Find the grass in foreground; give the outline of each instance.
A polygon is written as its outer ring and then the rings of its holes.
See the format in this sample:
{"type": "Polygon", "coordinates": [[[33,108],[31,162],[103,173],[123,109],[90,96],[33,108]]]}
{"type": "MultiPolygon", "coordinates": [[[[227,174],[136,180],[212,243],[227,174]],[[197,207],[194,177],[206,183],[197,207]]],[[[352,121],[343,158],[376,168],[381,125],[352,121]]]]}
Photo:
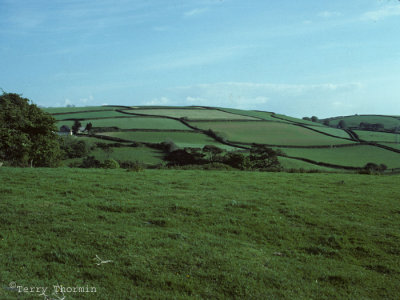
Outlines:
{"type": "Polygon", "coordinates": [[[12,281],[23,286],[46,286],[51,291],[53,285],[96,287],[97,293],[67,293],[65,299],[125,299],[142,298],[163,299],[230,298],[253,299],[288,298],[305,299],[396,299],[400,280],[400,213],[398,176],[372,176],[337,174],[295,174],[275,173],[148,170],[137,173],[118,170],[42,169],[22,169],[0,168],[0,257],[1,299],[41,299],[35,294],[21,294],[7,288],[12,281]],[[113,262],[97,265],[95,256],[113,262]]]}

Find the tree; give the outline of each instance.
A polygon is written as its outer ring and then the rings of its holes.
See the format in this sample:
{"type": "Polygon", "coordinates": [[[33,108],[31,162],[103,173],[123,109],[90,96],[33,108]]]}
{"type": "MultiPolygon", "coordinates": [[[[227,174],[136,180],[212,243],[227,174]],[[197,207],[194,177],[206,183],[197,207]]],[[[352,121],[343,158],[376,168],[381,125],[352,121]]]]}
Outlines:
{"type": "Polygon", "coordinates": [[[91,122],[87,123],[87,124],[85,128],[86,131],[90,132],[90,130],[91,130],[93,126],[91,122]]]}
{"type": "Polygon", "coordinates": [[[347,125],[345,121],[343,120],[341,120],[338,124],[337,128],[343,129],[347,129],[347,125]]]}
{"type": "Polygon", "coordinates": [[[312,116],[311,119],[312,122],[318,122],[318,117],[314,116],[312,116]]]}
{"type": "Polygon", "coordinates": [[[249,155],[251,166],[252,168],[258,170],[280,170],[281,168],[280,161],[279,163],[278,157],[278,153],[271,148],[268,147],[264,145],[254,144],[250,150],[250,157],[249,155]]]}
{"type": "Polygon", "coordinates": [[[236,152],[230,152],[223,156],[223,163],[224,163],[238,169],[245,170],[251,167],[250,162],[249,156],[242,154],[244,153],[236,152]]]}
{"type": "Polygon", "coordinates": [[[81,124],[78,120],[75,120],[73,126],[72,125],[72,130],[73,134],[79,133],[78,132],[79,130],[82,125],[81,124]]]}
{"type": "Polygon", "coordinates": [[[203,150],[204,153],[208,154],[209,160],[210,162],[214,162],[218,160],[219,156],[223,151],[223,150],[218,147],[214,145],[205,145],[202,150],[203,150]]]}
{"type": "Polygon", "coordinates": [[[3,93],[0,97],[0,160],[6,161],[15,166],[57,166],[61,158],[59,139],[55,132],[57,131],[56,125],[56,120],[49,114],[44,112],[35,105],[30,103],[30,100],[14,93],[3,93]]]}

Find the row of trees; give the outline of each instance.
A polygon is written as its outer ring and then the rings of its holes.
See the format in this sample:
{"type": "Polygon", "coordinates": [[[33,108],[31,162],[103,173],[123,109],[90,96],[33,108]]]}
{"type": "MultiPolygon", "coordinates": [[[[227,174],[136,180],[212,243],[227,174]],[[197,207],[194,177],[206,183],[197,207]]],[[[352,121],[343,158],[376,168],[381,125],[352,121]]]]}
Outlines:
{"type": "Polygon", "coordinates": [[[168,160],[170,166],[201,165],[212,163],[216,163],[228,165],[234,168],[245,170],[276,171],[278,171],[282,169],[278,159],[279,152],[273,150],[264,145],[254,144],[251,148],[250,153],[237,152],[226,152],[219,148],[213,145],[205,145],[202,149],[192,148],[179,149],[172,151],[166,156],[166,160],[168,160]]]}

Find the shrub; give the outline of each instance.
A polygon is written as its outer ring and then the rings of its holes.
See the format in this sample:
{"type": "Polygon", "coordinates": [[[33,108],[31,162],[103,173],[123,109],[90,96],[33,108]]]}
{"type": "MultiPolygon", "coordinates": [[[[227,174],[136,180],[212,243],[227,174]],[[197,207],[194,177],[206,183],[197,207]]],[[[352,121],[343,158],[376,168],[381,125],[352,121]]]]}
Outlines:
{"type": "Polygon", "coordinates": [[[102,163],[93,156],[88,156],[84,158],[81,165],[79,166],[82,168],[100,168],[102,163]]]}
{"type": "Polygon", "coordinates": [[[133,162],[127,170],[128,171],[139,172],[144,170],[145,169],[145,165],[142,163],[138,161],[134,161],[136,162],[133,162]]]}
{"type": "Polygon", "coordinates": [[[106,159],[102,165],[103,168],[110,169],[115,169],[120,168],[120,166],[118,162],[113,159],[106,159]]]}

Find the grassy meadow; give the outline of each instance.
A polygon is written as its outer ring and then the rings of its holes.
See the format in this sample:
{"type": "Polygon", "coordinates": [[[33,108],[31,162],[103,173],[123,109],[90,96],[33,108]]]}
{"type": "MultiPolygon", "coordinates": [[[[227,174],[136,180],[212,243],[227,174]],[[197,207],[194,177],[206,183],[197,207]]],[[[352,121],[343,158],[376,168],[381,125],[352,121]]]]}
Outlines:
{"type": "Polygon", "coordinates": [[[65,299],[286,299],[397,299],[400,282],[400,203],[399,176],[372,176],[349,174],[303,174],[215,171],[146,170],[142,172],[127,172],[123,170],[83,169],[60,168],[56,169],[23,169],[1,167],[0,172],[0,246],[1,280],[0,299],[44,299],[37,294],[25,294],[9,287],[11,281],[21,286],[42,286],[50,288],[54,285],[96,287],[96,293],[65,293],[65,299]]]}
{"type": "Polygon", "coordinates": [[[236,122],[232,121],[228,122],[213,122],[190,122],[190,124],[199,128],[206,130],[211,129],[223,135],[229,141],[240,143],[255,143],[275,145],[295,145],[302,146],[348,144],[354,143],[353,141],[327,136],[306,128],[282,122],[236,122]]]}
{"type": "Polygon", "coordinates": [[[319,149],[317,148],[281,148],[283,152],[289,156],[307,158],[319,162],[324,162],[332,164],[355,167],[361,167],[365,165],[369,162],[375,162],[378,164],[384,164],[388,166],[388,168],[400,168],[400,153],[390,151],[378,147],[366,145],[356,145],[358,146],[319,149]]]}

